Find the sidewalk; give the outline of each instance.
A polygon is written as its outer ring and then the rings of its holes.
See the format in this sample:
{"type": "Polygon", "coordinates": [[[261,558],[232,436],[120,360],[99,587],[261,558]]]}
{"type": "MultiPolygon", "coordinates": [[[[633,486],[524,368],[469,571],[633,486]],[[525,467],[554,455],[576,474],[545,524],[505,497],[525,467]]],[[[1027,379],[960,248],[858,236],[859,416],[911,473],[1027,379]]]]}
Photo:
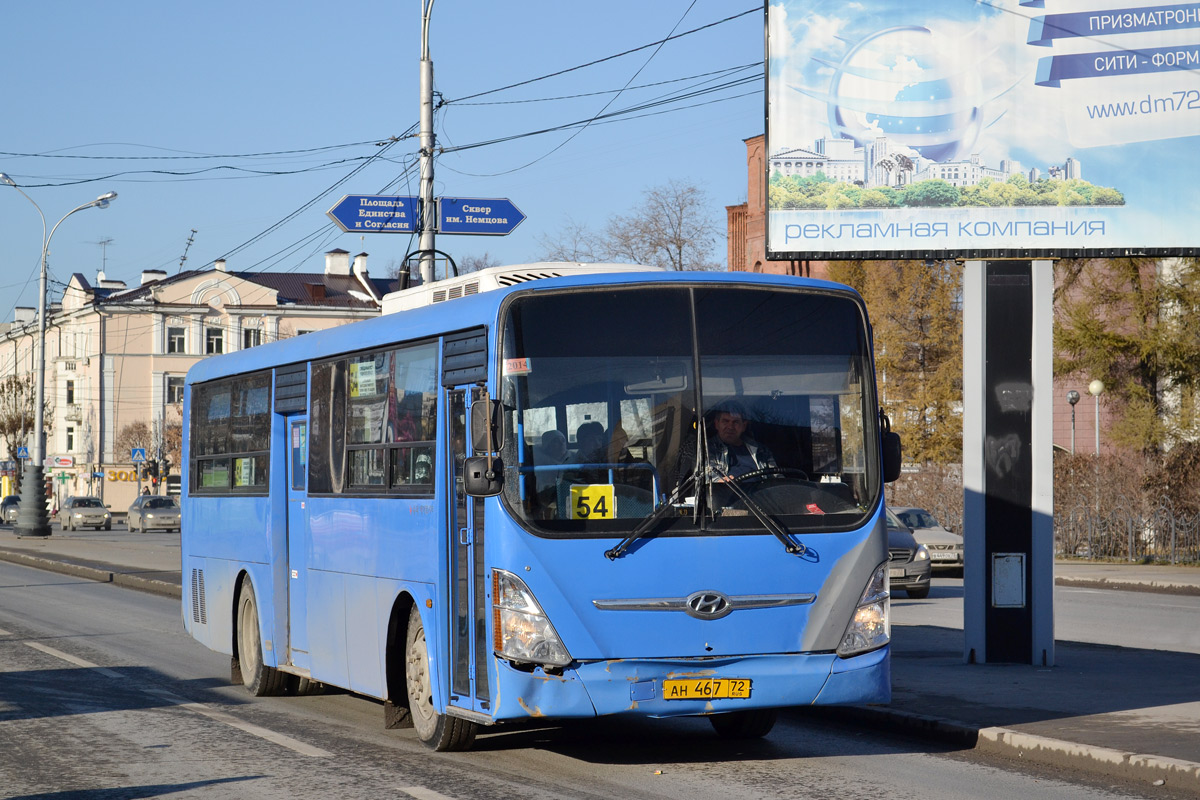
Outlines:
{"type": "MultiPolygon", "coordinates": [[[[1169,788],[1200,793],[1200,655],[1057,641],[1055,668],[1041,668],[1025,665],[964,665],[963,631],[951,628],[893,625],[892,654],[893,701],[890,705],[809,710],[832,719],[854,720],[1016,758],[1104,773],[1148,784],[1163,780],[1169,788]]],[[[45,539],[17,538],[10,527],[0,527],[0,559],[180,598],[180,551],[178,534],[130,534],[127,530],[58,532],[45,539]]],[[[1200,568],[1066,561],[1056,563],[1056,584],[1200,596],[1200,568]]]]}

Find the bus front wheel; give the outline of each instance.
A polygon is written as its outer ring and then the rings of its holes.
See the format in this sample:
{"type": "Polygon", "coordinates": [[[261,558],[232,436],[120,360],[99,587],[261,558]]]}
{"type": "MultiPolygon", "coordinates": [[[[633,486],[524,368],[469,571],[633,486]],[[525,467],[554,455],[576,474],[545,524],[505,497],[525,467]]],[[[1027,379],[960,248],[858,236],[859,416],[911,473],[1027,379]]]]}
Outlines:
{"type": "Polygon", "coordinates": [[[263,660],[256,597],[251,583],[248,577],[243,583],[239,593],[237,619],[238,651],[239,664],[243,683],[253,696],[279,695],[283,693],[286,687],[287,675],[265,665],[263,660]]]}
{"type": "Polygon", "coordinates": [[[469,721],[436,712],[433,701],[428,648],[424,629],[418,609],[413,607],[410,613],[406,637],[405,660],[406,687],[412,723],[419,739],[427,746],[437,751],[461,751],[470,749],[476,736],[477,725],[469,721]]]}
{"type": "Polygon", "coordinates": [[[740,739],[761,738],[769,733],[777,720],[777,709],[755,709],[711,715],[709,719],[716,732],[723,738],[740,739]]]}

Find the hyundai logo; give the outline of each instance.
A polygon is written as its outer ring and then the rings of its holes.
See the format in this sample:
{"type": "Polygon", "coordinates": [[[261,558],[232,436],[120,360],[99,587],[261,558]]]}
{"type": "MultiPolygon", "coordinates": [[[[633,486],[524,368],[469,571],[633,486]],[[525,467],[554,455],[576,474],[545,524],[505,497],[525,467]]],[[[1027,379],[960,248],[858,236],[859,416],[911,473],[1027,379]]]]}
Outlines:
{"type": "Polygon", "coordinates": [[[733,607],[728,598],[723,593],[712,591],[697,591],[686,598],[686,612],[693,617],[704,620],[712,620],[719,619],[731,613],[733,607]]]}

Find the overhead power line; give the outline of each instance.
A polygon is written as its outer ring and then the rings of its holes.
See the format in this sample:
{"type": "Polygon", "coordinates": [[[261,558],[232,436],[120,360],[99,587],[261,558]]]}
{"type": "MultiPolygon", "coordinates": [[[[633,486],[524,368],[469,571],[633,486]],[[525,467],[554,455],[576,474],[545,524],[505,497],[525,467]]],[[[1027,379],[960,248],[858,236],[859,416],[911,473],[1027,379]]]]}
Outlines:
{"type": "Polygon", "coordinates": [[[602,58],[534,78],[458,98],[443,101],[443,104],[453,104],[504,91],[562,75],[619,58],[647,49],[660,46],[666,42],[685,37],[690,35],[740,18],[752,14],[762,14],[763,8],[759,5],[745,11],[678,34],[673,33],[666,38],[602,58]]]}

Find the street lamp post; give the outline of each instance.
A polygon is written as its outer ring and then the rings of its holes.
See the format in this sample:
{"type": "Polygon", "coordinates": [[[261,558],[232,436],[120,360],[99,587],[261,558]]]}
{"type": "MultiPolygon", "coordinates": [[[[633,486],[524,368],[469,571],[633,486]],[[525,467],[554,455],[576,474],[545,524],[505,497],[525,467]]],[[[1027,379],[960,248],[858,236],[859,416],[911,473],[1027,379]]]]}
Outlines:
{"type": "Polygon", "coordinates": [[[1075,453],[1076,443],[1076,424],[1075,407],[1080,399],[1079,391],[1071,390],[1067,393],[1066,398],[1071,407],[1071,444],[1070,451],[1072,455],[1075,453]]]}
{"type": "Polygon", "coordinates": [[[106,208],[118,194],[110,191],[94,200],[76,207],[63,216],[47,233],[45,217],[37,203],[30,197],[6,174],[0,172],[0,182],[13,187],[35,206],[42,220],[43,236],[40,264],[38,322],[38,337],[36,341],[36,381],[33,440],[30,457],[25,466],[22,481],[16,531],[19,536],[48,536],[51,532],[44,494],[44,462],[46,455],[44,435],[45,360],[48,260],[48,250],[50,242],[59,225],[74,213],[91,207],[106,208]]]}
{"type": "Polygon", "coordinates": [[[1087,390],[1095,399],[1095,478],[1096,484],[1095,505],[1097,517],[1100,511],[1100,462],[1099,458],[1100,432],[1099,397],[1106,387],[1101,380],[1097,379],[1090,382],[1087,390]]]}
{"type": "Polygon", "coordinates": [[[1099,398],[1105,388],[1104,384],[1101,380],[1097,379],[1090,382],[1088,388],[1088,392],[1095,397],[1095,453],[1097,457],[1099,456],[1100,438],[1100,425],[1099,398]]]}

